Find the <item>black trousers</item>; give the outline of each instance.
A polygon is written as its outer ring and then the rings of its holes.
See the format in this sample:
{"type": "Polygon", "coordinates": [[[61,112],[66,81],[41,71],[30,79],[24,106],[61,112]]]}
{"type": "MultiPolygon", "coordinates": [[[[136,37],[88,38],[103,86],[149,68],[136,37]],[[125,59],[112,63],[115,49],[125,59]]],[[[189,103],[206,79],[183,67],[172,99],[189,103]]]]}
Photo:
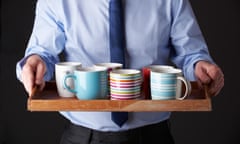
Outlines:
{"type": "Polygon", "coordinates": [[[174,144],[174,140],[171,134],[169,127],[169,122],[170,121],[166,120],[164,121],[159,123],[146,126],[126,131],[120,132],[103,132],[97,131],[80,126],[75,125],[70,123],[69,125],[64,132],[62,136],[62,138],[60,144],[174,144]]]}

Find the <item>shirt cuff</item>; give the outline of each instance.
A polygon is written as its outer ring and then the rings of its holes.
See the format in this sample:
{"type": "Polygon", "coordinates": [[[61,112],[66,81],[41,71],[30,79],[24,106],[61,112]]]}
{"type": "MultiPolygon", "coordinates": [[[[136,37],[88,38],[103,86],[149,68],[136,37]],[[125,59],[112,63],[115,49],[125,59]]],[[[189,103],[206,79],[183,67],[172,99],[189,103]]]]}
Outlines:
{"type": "MultiPolygon", "coordinates": [[[[18,80],[22,82],[21,73],[22,73],[22,69],[24,65],[25,64],[27,59],[31,56],[35,54],[36,53],[31,53],[33,54],[30,54],[26,56],[19,61],[17,62],[16,67],[16,75],[18,80]]],[[[46,62],[47,59],[45,57],[41,56],[38,54],[35,55],[39,55],[45,63],[46,67],[47,67],[47,71],[44,76],[44,80],[47,81],[51,80],[52,76],[52,74],[48,73],[49,71],[49,67],[51,67],[47,65],[46,62]]]]}

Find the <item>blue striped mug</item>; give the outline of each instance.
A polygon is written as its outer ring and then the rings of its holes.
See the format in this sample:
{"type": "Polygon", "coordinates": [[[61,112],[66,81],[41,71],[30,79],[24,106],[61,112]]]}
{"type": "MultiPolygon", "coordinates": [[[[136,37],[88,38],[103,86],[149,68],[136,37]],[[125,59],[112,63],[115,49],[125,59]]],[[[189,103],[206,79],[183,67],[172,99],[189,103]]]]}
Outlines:
{"type": "Polygon", "coordinates": [[[180,69],[174,68],[170,68],[172,69],[151,69],[150,76],[150,81],[151,95],[151,99],[154,100],[166,100],[173,99],[182,100],[186,98],[191,92],[191,87],[190,82],[185,79],[182,74],[182,72],[180,69]],[[178,82],[181,81],[184,85],[186,90],[185,90],[184,94],[179,95],[178,93],[177,95],[177,91],[179,87],[182,87],[181,83],[178,82]]]}

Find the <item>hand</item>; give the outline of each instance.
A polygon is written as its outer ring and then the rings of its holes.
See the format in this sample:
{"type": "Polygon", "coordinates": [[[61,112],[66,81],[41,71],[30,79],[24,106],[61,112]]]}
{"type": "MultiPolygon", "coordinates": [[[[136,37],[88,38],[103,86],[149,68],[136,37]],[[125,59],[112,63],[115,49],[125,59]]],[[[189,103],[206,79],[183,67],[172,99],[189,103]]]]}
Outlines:
{"type": "Polygon", "coordinates": [[[223,88],[224,84],[224,77],[223,73],[220,68],[216,65],[205,61],[200,61],[196,63],[195,68],[195,75],[198,80],[198,82],[201,86],[206,85],[208,86],[208,93],[211,95],[209,96],[214,96],[218,95],[222,88],[223,88]]]}
{"type": "Polygon", "coordinates": [[[41,58],[40,56],[36,55],[32,55],[30,56],[29,56],[24,65],[22,69],[21,77],[25,88],[29,95],[32,95],[32,91],[34,87],[34,86],[38,85],[42,90],[45,85],[44,79],[44,75],[46,71],[46,66],[44,62],[41,58]]]}

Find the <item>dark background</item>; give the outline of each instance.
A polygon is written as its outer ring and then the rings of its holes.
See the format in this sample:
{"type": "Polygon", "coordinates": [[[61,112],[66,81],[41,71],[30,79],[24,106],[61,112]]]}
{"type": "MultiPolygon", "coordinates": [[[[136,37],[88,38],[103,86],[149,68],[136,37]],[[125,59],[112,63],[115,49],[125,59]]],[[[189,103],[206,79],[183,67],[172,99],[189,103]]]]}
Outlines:
{"type": "MultiPolygon", "coordinates": [[[[199,23],[209,47],[210,52],[216,62],[222,69],[225,75],[225,85],[220,94],[212,99],[213,110],[210,112],[173,112],[171,119],[172,123],[172,132],[177,144],[239,144],[240,128],[240,116],[239,109],[240,105],[239,84],[239,61],[238,59],[240,56],[238,52],[240,39],[240,25],[239,21],[240,17],[237,0],[191,0],[192,5],[199,23]]],[[[0,144],[57,144],[65,125],[65,119],[56,112],[30,112],[26,110],[27,102],[27,95],[21,83],[16,79],[15,68],[16,62],[23,57],[26,45],[31,32],[34,18],[35,0],[1,0],[1,47],[0,52],[1,56],[0,69],[0,87],[1,91],[0,98],[0,144]]]]}

